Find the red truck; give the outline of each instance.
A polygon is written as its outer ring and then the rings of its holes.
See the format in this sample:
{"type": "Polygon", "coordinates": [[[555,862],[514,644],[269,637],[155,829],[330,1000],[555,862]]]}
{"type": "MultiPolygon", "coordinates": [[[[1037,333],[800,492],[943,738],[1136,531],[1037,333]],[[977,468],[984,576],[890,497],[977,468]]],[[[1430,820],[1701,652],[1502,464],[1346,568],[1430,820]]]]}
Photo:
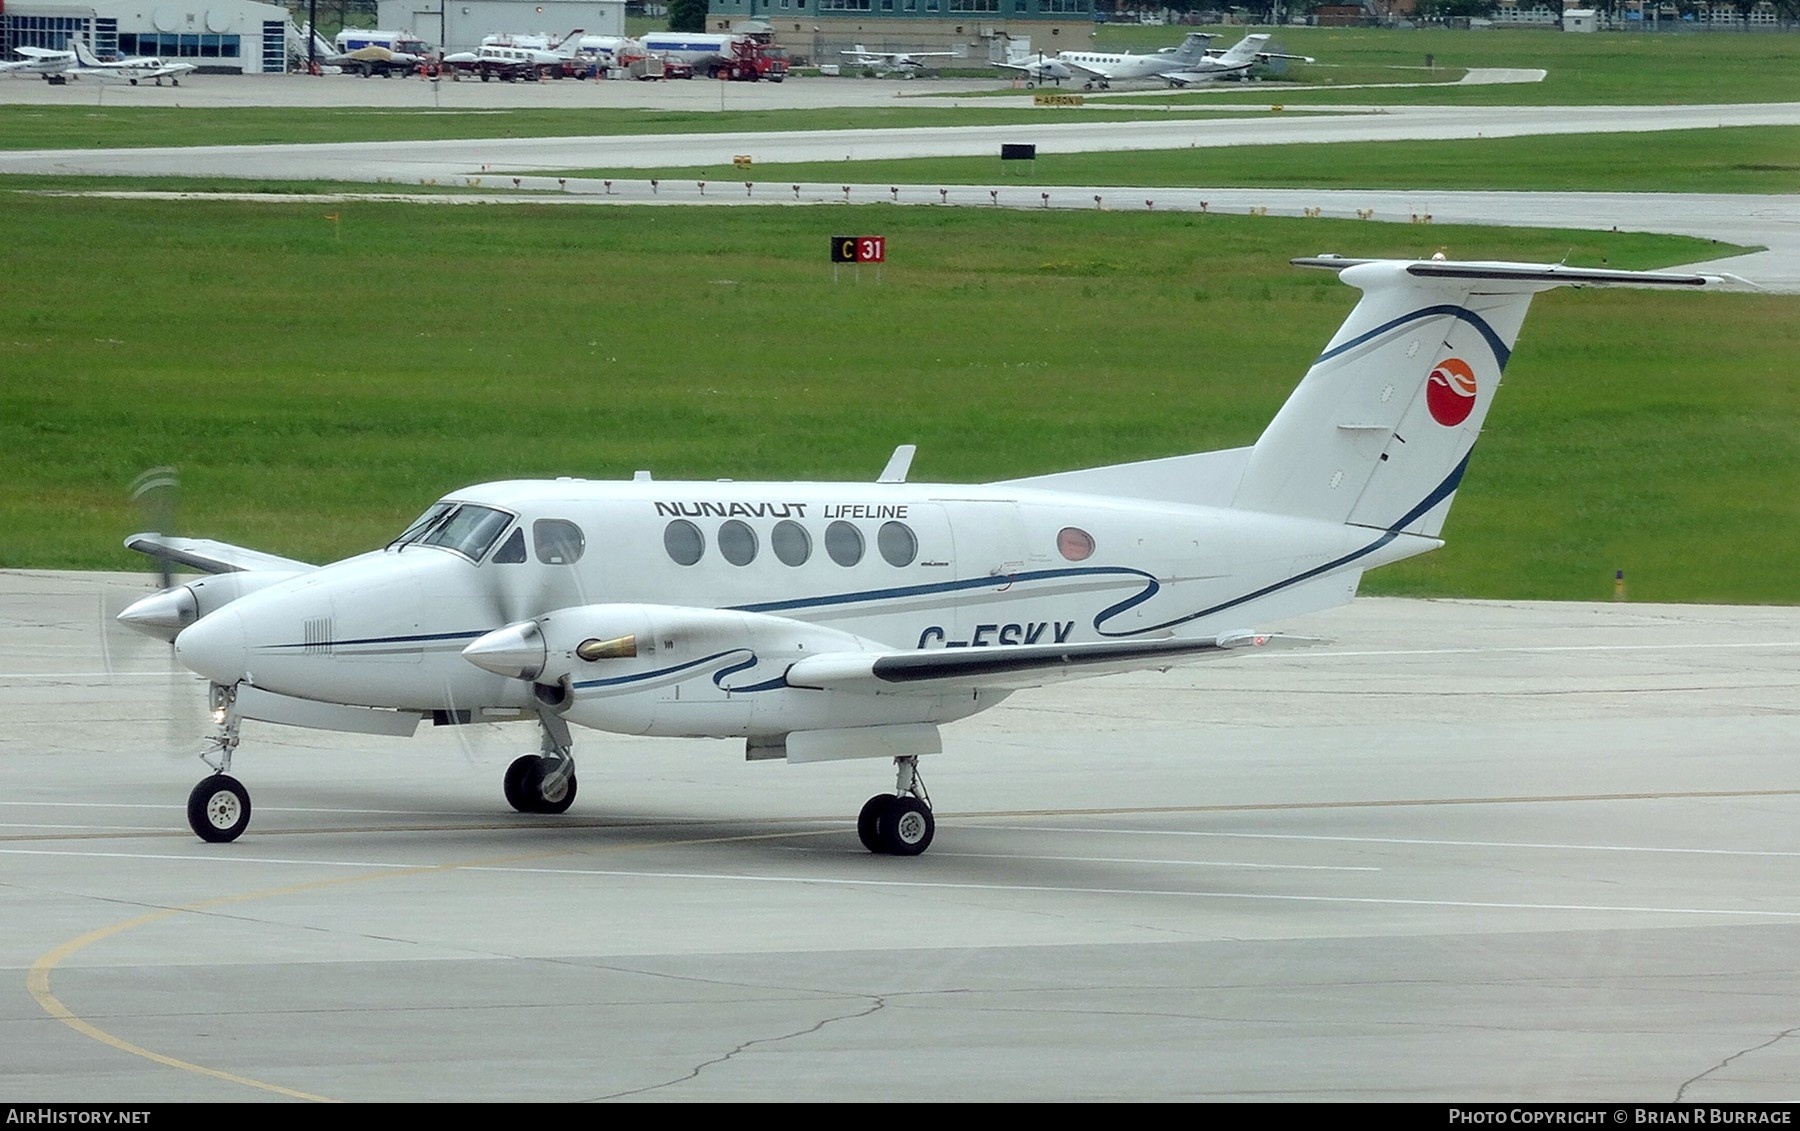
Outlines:
{"type": "Polygon", "coordinates": [[[672,62],[687,62],[699,73],[717,79],[781,82],[787,76],[789,65],[786,48],[745,34],[718,34],[675,32],[658,32],[645,36],[643,40],[646,52],[672,62]]]}

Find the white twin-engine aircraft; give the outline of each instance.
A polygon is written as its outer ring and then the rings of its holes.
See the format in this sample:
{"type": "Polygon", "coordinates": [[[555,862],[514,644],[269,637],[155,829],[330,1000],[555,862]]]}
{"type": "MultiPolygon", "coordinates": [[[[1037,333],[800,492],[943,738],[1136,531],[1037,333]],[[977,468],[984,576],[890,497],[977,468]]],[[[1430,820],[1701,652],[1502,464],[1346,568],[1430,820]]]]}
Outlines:
{"type": "Polygon", "coordinates": [[[192,791],[188,820],[205,841],[233,841],[252,813],[246,789],[228,774],[243,719],[370,733],[411,734],[420,722],[537,721],[542,752],[519,757],[504,774],[504,796],[520,812],[563,813],[577,795],[569,723],[627,734],[743,738],[749,759],[892,758],[896,792],[870,798],[857,823],[870,851],[913,856],[929,846],[935,826],[917,759],[940,750],[939,726],[989,708],[1017,690],[1068,678],[1228,655],[1283,640],[1246,627],[1349,602],[1365,570],[1440,547],[1439,534],[1533,294],[1566,283],[1700,288],[1724,277],[1503,263],[1324,259],[1294,261],[1334,271],[1364,295],[1254,446],[972,486],[906,483],[911,447],[900,448],[876,483],[770,483],[554,480],[493,482],[448,494],[382,549],[321,568],[211,541],[139,535],[128,546],[215,574],[138,600],[119,619],[174,643],[179,662],[210,680],[218,730],[203,758],[216,770],[192,791]]]}

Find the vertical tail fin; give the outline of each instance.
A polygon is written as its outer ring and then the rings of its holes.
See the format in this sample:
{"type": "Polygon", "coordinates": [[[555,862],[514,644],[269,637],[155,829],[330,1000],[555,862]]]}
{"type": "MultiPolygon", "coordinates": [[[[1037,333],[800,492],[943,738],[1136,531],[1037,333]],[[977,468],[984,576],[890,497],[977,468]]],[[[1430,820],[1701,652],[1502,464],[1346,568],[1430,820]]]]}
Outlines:
{"type": "Polygon", "coordinates": [[[1193,63],[1207,58],[1207,45],[1214,36],[1209,33],[1189,32],[1176,50],[1172,53],[1174,58],[1184,63],[1193,63]]]}
{"type": "Polygon", "coordinates": [[[1270,38],[1269,34],[1253,34],[1247,36],[1215,59],[1220,63],[1230,65],[1248,64],[1254,61],[1259,53],[1270,38]]]}
{"type": "Polygon", "coordinates": [[[1234,507],[1436,537],[1440,530],[1534,294],[1565,284],[1624,284],[1692,288],[1722,281],[1718,276],[1585,269],[1548,265],[1422,261],[1365,261],[1326,258],[1294,261],[1297,265],[1337,270],[1342,280],[1365,294],[1253,448],[1233,502],[1234,507]]]}

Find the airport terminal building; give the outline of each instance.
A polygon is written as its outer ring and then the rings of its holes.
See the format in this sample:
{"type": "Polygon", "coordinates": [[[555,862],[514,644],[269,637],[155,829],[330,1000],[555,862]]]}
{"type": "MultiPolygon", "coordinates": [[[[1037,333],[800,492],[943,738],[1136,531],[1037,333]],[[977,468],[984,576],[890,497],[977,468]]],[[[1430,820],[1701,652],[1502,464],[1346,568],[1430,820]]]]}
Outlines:
{"type": "Polygon", "coordinates": [[[0,4],[0,40],[8,56],[20,45],[65,50],[72,35],[81,37],[101,56],[149,56],[192,64],[204,71],[239,73],[281,73],[287,69],[290,20],[285,8],[252,0],[208,0],[203,4],[190,2],[149,5],[136,0],[90,0],[79,4],[9,0],[0,4]]]}

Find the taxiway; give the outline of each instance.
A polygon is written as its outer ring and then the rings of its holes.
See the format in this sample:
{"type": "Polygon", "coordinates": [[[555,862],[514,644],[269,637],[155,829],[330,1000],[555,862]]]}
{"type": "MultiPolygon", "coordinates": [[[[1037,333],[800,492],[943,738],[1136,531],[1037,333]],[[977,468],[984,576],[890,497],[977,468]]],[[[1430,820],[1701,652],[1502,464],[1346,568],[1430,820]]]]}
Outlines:
{"type": "Polygon", "coordinates": [[[1263,1099],[1780,1101],[1793,1099],[1800,892],[1791,881],[1800,856],[1800,609],[1370,600],[1292,626],[1333,639],[1329,646],[1028,692],[946,732],[946,752],[925,762],[939,817],[937,843],[917,860],[867,855],[850,824],[860,800],[891,776],[884,763],[746,764],[732,744],[578,735],[583,796],[566,818],[521,817],[500,800],[501,769],[536,740],[530,727],[447,728],[398,741],[249,725],[235,766],[258,806],[249,833],[231,846],[197,842],[181,818],[201,729],[200,684],[170,668],[166,646],[101,629],[104,615],[145,583],[122,575],[1,573],[0,856],[7,910],[0,918],[0,1077],[8,1094],[38,1101],[285,1100],[1263,1099]]]}

